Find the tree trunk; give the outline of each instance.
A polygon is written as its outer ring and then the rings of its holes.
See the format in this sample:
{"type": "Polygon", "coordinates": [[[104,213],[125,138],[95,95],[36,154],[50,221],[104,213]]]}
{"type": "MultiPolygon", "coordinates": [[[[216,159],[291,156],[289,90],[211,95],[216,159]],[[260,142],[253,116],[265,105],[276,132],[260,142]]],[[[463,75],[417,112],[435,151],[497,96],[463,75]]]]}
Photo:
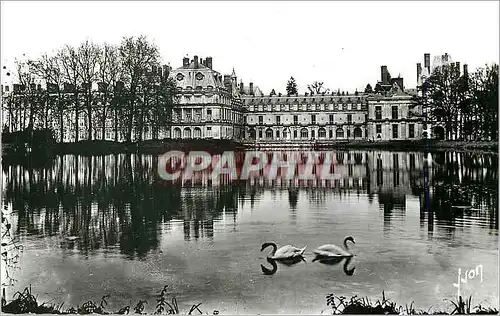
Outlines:
{"type": "Polygon", "coordinates": [[[87,93],[86,100],[87,105],[87,109],[88,115],[87,113],[88,123],[88,140],[92,141],[92,104],[91,85],[89,82],[89,88],[88,86],[86,93],[87,93]]]}
{"type": "Polygon", "coordinates": [[[75,85],[74,99],[75,103],[75,125],[76,123],[75,129],[75,133],[76,133],[74,141],[77,142],[79,141],[79,105],[78,94],[76,84],[75,85]]]}

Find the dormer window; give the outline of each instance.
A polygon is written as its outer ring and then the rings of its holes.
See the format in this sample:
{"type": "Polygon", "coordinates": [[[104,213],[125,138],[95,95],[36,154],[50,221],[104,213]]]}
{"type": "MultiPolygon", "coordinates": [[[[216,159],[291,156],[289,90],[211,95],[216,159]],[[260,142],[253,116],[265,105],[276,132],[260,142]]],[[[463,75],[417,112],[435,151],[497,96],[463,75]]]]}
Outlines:
{"type": "Polygon", "coordinates": [[[178,81],[182,81],[184,79],[184,75],[182,73],[178,73],[176,77],[176,78],[178,81]]]}
{"type": "Polygon", "coordinates": [[[201,72],[198,72],[196,75],[196,79],[199,80],[203,80],[204,76],[201,72]]]}
{"type": "Polygon", "coordinates": [[[213,86],[209,85],[207,87],[208,92],[209,90],[210,92],[213,88],[213,86]]]}
{"type": "Polygon", "coordinates": [[[202,90],[202,86],[196,86],[196,90],[202,90]]]}

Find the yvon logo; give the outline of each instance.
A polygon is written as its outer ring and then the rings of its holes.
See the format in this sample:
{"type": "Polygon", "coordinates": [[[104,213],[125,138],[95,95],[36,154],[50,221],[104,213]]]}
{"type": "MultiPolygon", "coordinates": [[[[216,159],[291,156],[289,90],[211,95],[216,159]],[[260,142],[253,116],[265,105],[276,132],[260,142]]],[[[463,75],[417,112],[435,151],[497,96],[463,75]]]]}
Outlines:
{"type": "Polygon", "coordinates": [[[462,272],[463,272],[461,268],[458,268],[458,278],[457,283],[453,283],[453,287],[457,287],[457,296],[459,299],[460,295],[460,290],[461,284],[467,284],[469,279],[469,281],[479,277],[480,279],[480,283],[484,282],[483,281],[483,267],[482,265],[478,265],[473,269],[469,269],[464,271],[463,278],[462,276],[462,272]]]}

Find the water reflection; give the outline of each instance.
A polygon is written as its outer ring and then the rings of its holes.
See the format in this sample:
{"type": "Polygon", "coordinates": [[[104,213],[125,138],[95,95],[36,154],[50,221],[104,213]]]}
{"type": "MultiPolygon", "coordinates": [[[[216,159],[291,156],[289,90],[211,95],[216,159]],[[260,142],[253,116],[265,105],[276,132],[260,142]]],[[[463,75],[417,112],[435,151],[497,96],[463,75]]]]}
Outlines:
{"type": "Polygon", "coordinates": [[[291,258],[287,260],[275,260],[271,258],[266,258],[266,261],[270,264],[271,264],[272,268],[270,269],[261,264],[261,269],[264,275],[274,275],[278,270],[278,264],[283,266],[290,267],[295,265],[301,262],[306,262],[305,258],[301,256],[298,257],[291,258]]]}
{"type": "Polygon", "coordinates": [[[353,265],[350,269],[349,266],[350,262],[352,261],[353,257],[347,257],[337,256],[339,257],[321,258],[317,258],[313,259],[313,262],[317,261],[318,262],[322,264],[329,265],[333,265],[331,266],[337,265],[344,261],[343,270],[346,275],[351,276],[354,274],[355,268],[353,265]]]}
{"type": "MultiPolygon", "coordinates": [[[[498,229],[498,156],[472,153],[433,153],[430,167],[421,153],[393,152],[340,152],[331,153],[333,163],[331,169],[336,177],[325,181],[317,177],[308,180],[287,179],[284,172],[278,171],[276,179],[268,179],[265,172],[258,172],[246,180],[231,181],[225,176],[212,178],[210,170],[194,172],[191,178],[168,183],[158,178],[158,157],[145,155],[114,155],[86,157],[69,155],[57,157],[51,164],[44,164],[35,168],[3,162],[4,184],[3,197],[9,208],[15,211],[16,234],[22,238],[33,235],[43,237],[59,235],[63,237],[76,236],[74,240],[61,239],[60,247],[89,256],[98,251],[117,248],[125,256],[141,258],[157,248],[162,234],[170,233],[172,221],[182,221],[184,240],[214,239],[214,222],[223,219],[236,227],[239,209],[249,201],[252,211],[256,201],[270,191],[272,200],[288,199],[291,221],[297,221],[298,204],[302,200],[316,206],[326,205],[332,198],[340,200],[367,195],[370,203],[377,200],[384,217],[384,231],[392,229],[391,221],[400,216],[405,216],[407,199],[415,196],[420,202],[420,226],[433,233],[435,220],[448,224],[439,226],[450,234],[466,220],[472,220],[491,229],[498,229]],[[424,167],[429,169],[429,199],[425,198],[424,167]]],[[[320,169],[317,165],[312,172],[318,174],[320,169]]],[[[325,161],[325,153],[317,159],[325,161]]],[[[283,157],[292,153],[280,152],[283,157]]],[[[214,154],[214,160],[221,157],[214,154]]]]}

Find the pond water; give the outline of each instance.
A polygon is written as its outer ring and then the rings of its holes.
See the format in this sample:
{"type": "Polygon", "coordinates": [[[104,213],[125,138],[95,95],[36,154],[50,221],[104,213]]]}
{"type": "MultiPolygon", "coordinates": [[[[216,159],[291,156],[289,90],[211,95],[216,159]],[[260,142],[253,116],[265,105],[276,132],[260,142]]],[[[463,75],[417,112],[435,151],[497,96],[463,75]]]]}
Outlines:
{"type": "Polygon", "coordinates": [[[12,224],[11,233],[24,248],[18,263],[7,266],[2,262],[3,279],[13,284],[4,286],[9,300],[15,292],[29,285],[41,301],[64,302],[67,308],[91,299],[97,301],[105,294],[110,294],[108,309],[114,310],[146,299],[146,311],[154,311],[157,296],[164,285],[168,285],[168,295],[176,297],[181,311],[188,311],[192,304],[202,303],[203,312],[288,314],[328,312],[325,296],[330,293],[348,297],[355,295],[378,299],[384,294],[403,306],[414,301],[416,308],[449,309],[451,305],[443,299],[457,299],[458,271],[482,267],[482,279],[478,276],[459,287],[462,297],[472,295],[474,305],[498,307],[498,155],[446,152],[432,154],[432,161],[418,152],[345,151],[333,153],[336,178],[332,180],[288,180],[280,178],[269,180],[261,173],[252,174],[248,180],[211,179],[208,171],[196,172],[191,181],[164,182],[158,175],[158,157],[148,155],[60,156],[51,161],[3,165],[3,189],[4,213],[12,224]],[[270,240],[280,245],[306,246],[306,261],[289,266],[279,264],[274,274],[264,275],[261,265],[268,269],[273,267],[265,259],[271,248],[261,252],[261,244],[270,240]],[[323,244],[342,244],[345,236],[353,236],[356,243],[349,246],[355,257],[347,264],[327,265],[312,261],[312,250],[323,244]],[[354,273],[344,272],[354,268],[354,273]]]}

